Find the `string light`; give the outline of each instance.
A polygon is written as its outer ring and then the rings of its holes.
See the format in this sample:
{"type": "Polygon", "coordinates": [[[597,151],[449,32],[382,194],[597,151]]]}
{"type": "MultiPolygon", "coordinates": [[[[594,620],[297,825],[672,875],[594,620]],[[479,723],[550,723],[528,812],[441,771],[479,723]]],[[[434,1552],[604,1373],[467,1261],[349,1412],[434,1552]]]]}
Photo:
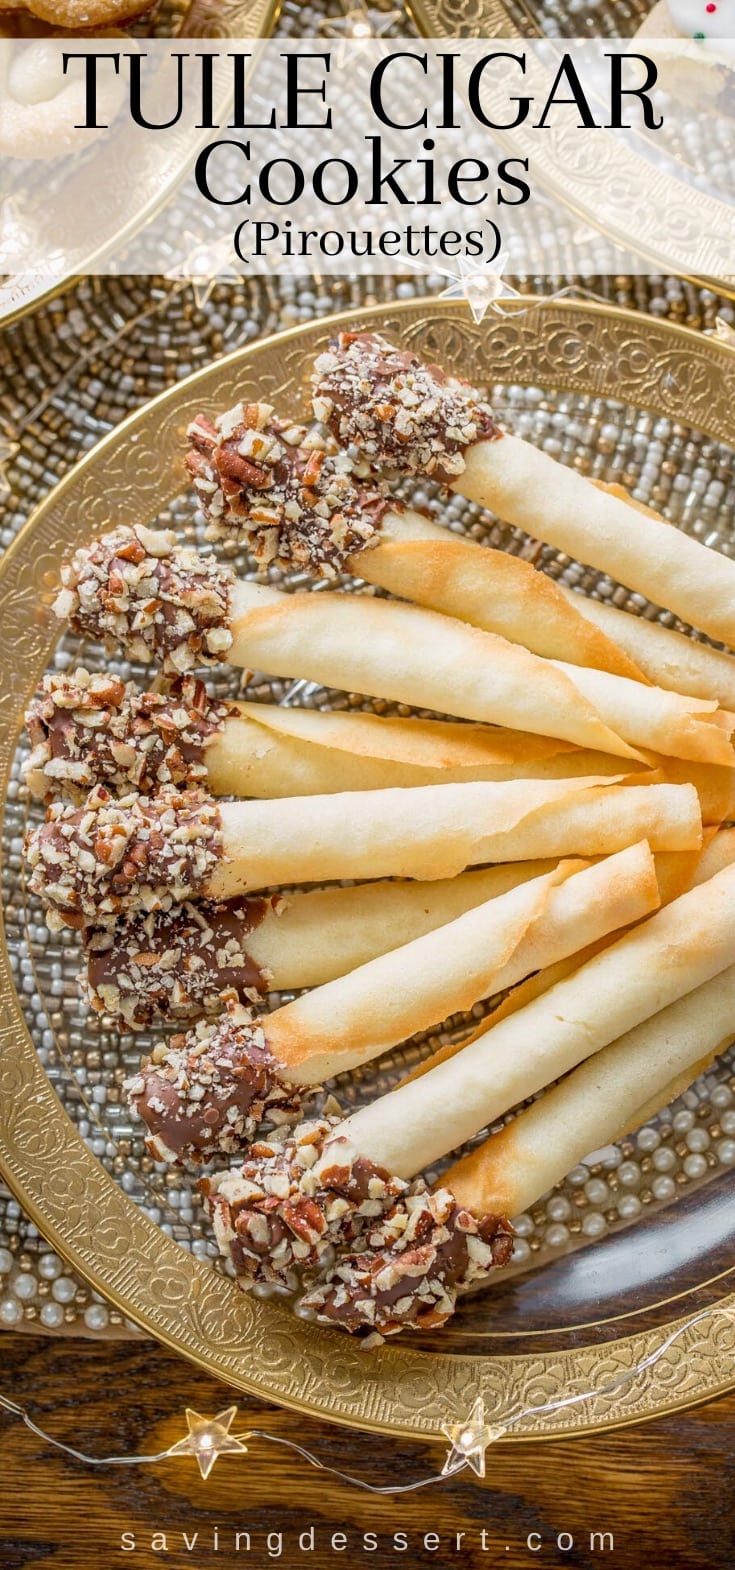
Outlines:
{"type": "MultiPolygon", "coordinates": [[[[510,258],[506,251],[501,250],[491,267],[459,258],[459,277],[440,295],[440,299],[452,299],[467,300],[474,322],[480,324],[488,310],[499,311],[498,300],[504,297],[519,297],[519,292],[505,282],[502,275],[509,265],[510,258]]],[[[443,273],[448,277],[455,277],[451,274],[443,273]]]]}
{"type": "Polygon", "coordinates": [[[217,240],[207,240],[187,229],[184,233],[184,241],[192,242],[182,260],[169,269],[164,276],[167,281],[178,282],[183,279],[191,286],[197,308],[201,310],[207,303],[218,281],[223,278],[236,279],[240,276],[233,262],[232,241],[229,235],[217,240]]]}
{"type": "Polygon", "coordinates": [[[478,1396],[474,1403],[469,1417],[463,1421],[442,1425],[442,1431],[450,1441],[451,1447],[447,1454],[441,1476],[448,1476],[468,1466],[481,1478],[485,1477],[486,1465],[485,1458],[488,1447],[508,1431],[505,1427],[485,1423],[485,1405],[482,1397],[478,1396]]]}
{"type": "Polygon", "coordinates": [[[360,45],[372,44],[386,35],[401,18],[402,13],[398,10],[376,11],[368,6],[364,0],[349,0],[344,16],[338,17],[326,17],[319,22],[317,30],[323,36],[340,40],[335,55],[335,64],[339,68],[354,61],[360,45]]]}
{"type": "Polygon", "coordinates": [[[202,1479],[206,1481],[217,1459],[224,1454],[247,1454],[247,1447],[244,1441],[251,1437],[251,1433],[232,1434],[230,1430],[238,1409],[234,1405],[211,1418],[203,1417],[193,1409],[187,1408],[185,1414],[189,1430],[187,1435],[170,1448],[168,1456],[191,1454],[197,1459],[202,1479]]]}
{"type": "Polygon", "coordinates": [[[482,1480],[486,1474],[486,1452],[490,1446],[527,1422],[585,1403],[612,1395],[655,1366],[678,1340],[707,1319],[720,1320],[733,1330],[733,1351],[735,1355],[735,1302],[706,1307],[683,1321],[662,1340],[657,1347],[629,1369],[615,1375],[596,1389],[576,1391],[487,1423],[485,1403],[481,1395],[476,1396],[467,1417],[442,1424],[442,1433],[451,1441],[441,1471],[402,1485],[375,1485],[326,1464],[305,1447],[288,1438],[256,1429],[238,1433],[231,1432],[238,1409],[234,1405],[211,1418],[204,1417],[193,1409],[186,1408],[187,1434],[164,1451],[149,1455],[92,1457],[40,1429],[24,1406],[0,1394],[0,1407],[23,1422],[34,1435],[82,1464],[93,1466],[123,1466],[152,1465],[178,1456],[191,1456],[197,1461],[202,1479],[207,1480],[217,1459],[224,1454],[248,1455],[246,1440],[257,1440],[287,1448],[318,1470],[372,1495],[391,1496],[412,1492],[447,1481],[468,1467],[482,1480]]]}

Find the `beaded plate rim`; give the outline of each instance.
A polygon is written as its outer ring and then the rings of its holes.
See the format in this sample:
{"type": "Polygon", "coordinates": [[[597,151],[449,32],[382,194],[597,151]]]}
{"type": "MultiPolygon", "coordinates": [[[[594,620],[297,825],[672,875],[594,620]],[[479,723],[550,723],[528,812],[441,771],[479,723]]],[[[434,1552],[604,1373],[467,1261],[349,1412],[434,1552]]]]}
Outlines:
{"type": "MultiPolygon", "coordinates": [[[[299,1319],[281,1302],[243,1297],[229,1281],[169,1240],[104,1171],[66,1114],[41,1065],[15,992],[3,926],[0,960],[0,1175],[43,1235],[93,1288],[155,1338],[224,1382],[287,1407],[350,1426],[417,1439],[438,1439],[449,1408],[464,1412],[479,1391],[496,1413],[512,1399],[530,1406],[564,1392],[596,1389],[640,1363],[687,1316],[610,1341],[540,1353],[453,1354],[390,1343],[369,1356],[335,1333],[299,1319]]],[[[60,555],[110,522],[152,517],[181,489],[176,466],[184,426],[202,397],[234,401],[250,384],[269,400],[303,395],[304,365],[333,331],[357,323],[402,336],[421,351],[479,379],[502,379],[608,396],[695,427],[716,439],[734,442],[735,350],[689,329],[607,305],[525,297],[508,302],[480,327],[456,303],[422,299],[347,311],[265,338],[207,366],[130,415],[71,470],[28,519],[0,565],[0,778],[4,809],[9,772],[25,704],[59,635],[50,611],[60,555]]],[[[643,1379],[523,1428],[512,1439],[586,1435],[690,1407],[735,1387],[732,1348],[713,1318],[691,1327],[643,1379]]]]}

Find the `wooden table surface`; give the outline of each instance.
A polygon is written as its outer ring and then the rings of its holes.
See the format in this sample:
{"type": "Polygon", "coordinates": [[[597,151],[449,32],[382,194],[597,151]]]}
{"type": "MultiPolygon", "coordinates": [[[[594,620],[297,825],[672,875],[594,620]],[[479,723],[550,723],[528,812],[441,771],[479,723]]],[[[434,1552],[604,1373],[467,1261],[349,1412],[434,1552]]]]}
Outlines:
{"type": "MultiPolygon", "coordinates": [[[[46,1570],[104,1570],[117,1566],[257,1570],[275,1563],[292,1570],[347,1566],[527,1567],[565,1564],[587,1570],[605,1563],[621,1570],[731,1570],[735,1557],[735,1396],[666,1420],[584,1440],[497,1447],[488,1452],[488,1477],[483,1485],[468,1472],[446,1484],[399,1498],[375,1498],[321,1474],[291,1452],[255,1439],[246,1458],[221,1458],[204,1484],[192,1458],[175,1458],[152,1467],[90,1469],[76,1464],[37,1439],[20,1422],[0,1412],[0,1570],[40,1565],[46,1570]],[[613,1544],[592,1540],[593,1533],[612,1533],[613,1544]]],[[[381,1484],[405,1482],[440,1468],[441,1448],[367,1437],[246,1400],[149,1342],[106,1343],[3,1334],[0,1338],[0,1391],[26,1405],[45,1430],[93,1454],[155,1453],[185,1433],[184,1409],[188,1404],[208,1416],[237,1400],[240,1428],[252,1426],[297,1440],[331,1464],[381,1484]]]]}

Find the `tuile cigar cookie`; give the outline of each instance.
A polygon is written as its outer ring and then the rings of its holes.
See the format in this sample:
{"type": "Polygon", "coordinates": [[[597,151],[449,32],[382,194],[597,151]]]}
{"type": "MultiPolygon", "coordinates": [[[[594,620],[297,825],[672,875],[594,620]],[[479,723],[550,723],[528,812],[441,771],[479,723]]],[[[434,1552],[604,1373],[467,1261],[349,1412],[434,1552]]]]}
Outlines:
{"type": "Polygon", "coordinates": [[[399,1175],[410,1176],[474,1135],[482,1127],[610,1042],[729,966],[735,932],[735,866],[731,865],[704,883],[686,892],[520,1009],[482,1031],[455,1057],[383,1098],[378,1115],[372,1107],[361,1108],[345,1125],[344,1136],[399,1175]],[[410,1154],[406,1130],[412,1129],[410,1154]]]}
{"type": "Polygon", "coordinates": [[[238,1285],[245,1291],[260,1280],[296,1290],[301,1272],[330,1258],[332,1237],[356,1252],[338,1263],[326,1282],[301,1299],[325,1322],[368,1336],[367,1346],[407,1327],[436,1330],[452,1315],[459,1291],[484,1281],[491,1270],[508,1262],[512,1252],[512,1230],[502,1216],[486,1215],[479,1218],[457,1203],[449,1188],[430,1189],[421,1177],[407,1183],[353,1150],[334,1134],[339,1121],[334,1117],[301,1123],[283,1143],[258,1142],[240,1170],[204,1179],[200,1184],[209,1208],[219,1249],[233,1264],[238,1285]]]}
{"type": "Polygon", "coordinates": [[[702,828],[698,796],[693,785],[620,786],[593,778],[427,786],[248,802],[217,801],[202,791],[164,787],[151,797],[134,794],[114,800],[103,786],[92,792],[81,807],[57,802],[47,808],[46,822],[26,835],[30,890],[44,899],[49,926],[109,926],[120,917],[170,908],[192,898],[222,901],[275,885],[386,876],[428,879],[451,877],[472,865],[573,855],[604,856],[646,837],[653,850],[692,850],[701,846],[702,828]]]}
{"type": "Polygon", "coordinates": [[[613,604],[598,600],[558,585],[562,596],[576,607],[578,613],[616,644],[640,670],[641,676],[656,685],[683,693],[714,700],[729,711],[735,710],[735,660],[733,656],[646,617],[629,613],[613,604]]]}
{"type": "Polygon", "coordinates": [[[159,656],[167,672],[179,673],[226,657],[231,664],[286,676],[299,675],[325,684],[467,719],[556,737],[622,757],[637,758],[638,752],[610,729],[567,677],[550,663],[505,640],[418,607],[353,595],[290,595],[239,579],[227,568],[178,545],[171,531],[158,532],[124,526],[79,551],[62,567],[62,589],[55,603],[56,614],[80,634],[102,638],[144,662],[159,656]]]}
{"type": "Polygon", "coordinates": [[[651,853],[644,843],[587,869],[569,862],[462,914],[453,921],[258,1019],[231,1003],[223,1028],[205,1023],[170,1046],[159,1046],[129,1087],[132,1104],[148,1126],[150,1150],[162,1160],[237,1148],[252,1137],[249,1085],[252,1079],[255,1100],[280,1087],[280,1103],[294,1105],[297,1091],[371,1060],[402,1040],[511,985],[537,965],[575,951],[586,932],[607,933],[656,907],[659,895],[651,853]],[[566,884],[575,886],[570,898],[565,892],[566,884]],[[376,1021],[375,998],[382,1000],[376,1021]],[[245,1121],[235,1119],[235,1104],[245,1121]]]}
{"type": "Polygon", "coordinates": [[[429,883],[388,881],[262,897],[252,896],[219,904],[187,902],[177,910],[151,912],[110,928],[93,929],[85,937],[86,972],[80,980],[92,1009],[113,1015],[124,1029],[148,1028],[157,1018],[191,1022],[202,1015],[219,1013],[225,996],[234,995],[244,1005],[271,991],[293,991],[322,985],[448,922],[460,914],[528,880],[552,871],[556,863],[550,860],[496,866],[429,883]]]}
{"type": "MultiPolygon", "coordinates": [[[[133,790],[149,793],[164,785],[207,785],[213,794],[267,798],[465,781],[565,778],[618,773],[621,760],[551,738],[467,723],[288,708],[256,703],[221,701],[208,695],[203,683],[190,675],[175,680],[165,691],[141,691],[135,683],[78,668],[75,672],[46,674],[25,716],[32,747],[22,772],[31,794],[49,802],[61,794],[79,802],[98,783],[117,794],[133,790]]],[[[627,781],[693,783],[698,791],[704,823],[718,823],[735,813],[735,770],[715,764],[695,763],[651,754],[628,766],[627,781]]]]}
{"type": "Polygon", "coordinates": [[[645,681],[638,666],[566,602],[558,587],[524,562],[451,535],[396,498],[375,480],[367,481],[355,471],[355,459],[339,448],[328,450],[318,431],[280,419],[269,403],[239,404],[215,418],[200,413],[186,430],[189,446],[185,462],[208,524],[207,537],[247,548],[261,567],[304,570],[329,579],[350,571],[401,596],[529,646],[529,611],[545,625],[533,652],[592,665],[645,681]]]}
{"type": "MultiPolygon", "coordinates": [[[[321,1174],[331,1166],[333,1140],[342,1166],[363,1157],[406,1183],[447,1152],[624,1033],[729,967],[735,924],[735,868],[731,867],[659,912],[512,1015],[481,1030],[450,1063],[431,1068],[421,1079],[407,1083],[340,1122],[335,1119],[307,1178],[309,1194],[325,1215],[331,1200],[321,1174]],[[654,967],[666,960],[660,976],[654,967]]],[[[341,1237],[339,1219],[324,1226],[307,1262],[318,1266],[341,1237]]],[[[238,1189],[236,1172],[216,1180],[217,1192],[226,1200],[231,1192],[238,1196],[238,1235],[247,1232],[247,1205],[238,1189]]],[[[257,1179],[252,1156],[247,1175],[250,1193],[257,1179]]],[[[282,1246],[280,1259],[293,1267],[282,1246]]]]}
{"type": "MultiPolygon", "coordinates": [[[[500,1221],[497,1233],[492,1230],[497,1217],[515,1217],[533,1208],[589,1151],[601,1148],[637,1126],[680,1093],[729,1044],[735,1033],[735,966],[731,966],[596,1053],[445,1171],[439,1186],[432,1191],[419,1179],[397,1191],[400,1180],[386,1172],[386,1189],[379,1216],[345,1232],[347,1250],[301,1300],[320,1322],[360,1335],[368,1346],[405,1328],[429,1329],[445,1323],[454,1311],[460,1292],[491,1279],[493,1267],[512,1258],[512,1224],[500,1221]],[[473,1252],[472,1271],[447,1268],[440,1253],[449,1241],[437,1227],[437,1209],[440,1226],[446,1217],[463,1217],[464,1236],[473,1252]],[[491,1256],[482,1262],[469,1240],[473,1235],[471,1219],[492,1238],[491,1256]]],[[[213,1215],[221,1240],[238,1259],[238,1225],[243,1228],[241,1209],[230,1218],[221,1203],[213,1215]],[[233,1237],[222,1234],[228,1225],[233,1237]]]]}
{"type": "Polygon", "coordinates": [[[639,1114],[648,1104],[668,1094],[672,1084],[681,1092],[702,1068],[703,1060],[709,1061],[735,1037],[735,965],[730,967],[603,1049],[572,1072],[473,1151],[452,1166],[443,1179],[461,1203],[478,1214],[499,1204],[502,1213],[515,1217],[534,1204],[592,1150],[600,1149],[619,1135],[620,1130],[640,1126],[639,1114]]]}
{"type": "MultiPolygon", "coordinates": [[[[711,831],[702,849],[696,852],[657,855],[654,859],[657,879],[662,906],[668,904],[693,888],[697,888],[725,869],[735,864],[735,829],[727,828],[715,833],[711,831]]],[[[536,972],[514,989],[493,1012],[492,1021],[494,1025],[511,1015],[567,977],[616,939],[604,938],[588,944],[576,954],[536,972]]],[[[438,1063],[448,1061],[485,1031],[484,1023],[461,1042],[450,1042],[440,1047],[435,1054],[419,1063],[406,1078],[406,1082],[420,1077],[438,1063]]]]}
{"type": "MultiPolygon", "coordinates": [[[[483,1116],[490,1122],[581,1062],[562,1084],[449,1171],[441,1182],[442,1211],[474,1215],[477,1226],[515,1213],[536,1199],[593,1145],[611,1137],[654,1089],[669,1085],[678,1065],[702,1060],[702,1038],[696,1035],[704,998],[718,998],[719,1011],[705,1044],[713,1051],[732,1030],[732,982],[716,985],[729,973],[735,917],[735,868],[730,867],[705,886],[660,912],[514,1017],[484,1031],[483,1096],[468,1066],[468,1053],[458,1055],[451,1076],[457,1095],[464,1099],[465,1138],[483,1116]],[[643,986],[636,966],[657,951],[666,955],[664,981],[643,986]],[[703,945],[686,933],[699,908],[720,907],[703,945]],[[685,1026],[686,1043],[670,1053],[671,1019],[685,1026]],[[527,1120],[533,1135],[517,1137],[524,1154],[515,1159],[513,1129],[527,1120]],[[499,1154],[507,1147],[511,1158],[508,1184],[499,1154]],[[526,1180],[524,1160],[530,1146],[536,1159],[526,1180]],[[617,1088],[612,1095],[595,1090],[598,1081],[617,1088]],[[558,1109],[568,1112],[556,1130],[558,1109]]],[[[301,1193],[311,1201],[308,1251],[299,1247],[298,1265],[327,1266],[327,1276],[302,1301],[324,1321],[358,1333],[394,1334],[406,1326],[441,1324],[453,1311],[458,1294],[498,1263],[492,1256],[477,1261],[477,1274],[455,1276],[436,1256],[437,1234],[430,1214],[423,1223],[427,1254],[415,1254],[409,1230],[409,1259],[401,1261],[413,1205],[420,1205],[426,1186],[412,1175],[451,1147],[459,1125],[452,1118],[446,1073],[427,1073],[421,1110],[435,1126],[428,1145],[423,1124],[408,1113],[402,1125],[402,1151],[380,1132],[403,1091],[394,1092],[342,1122],[331,1118],[305,1175],[297,1158],[300,1131],[250,1157],[242,1188],[236,1172],[217,1177],[207,1190],[220,1248],[240,1261],[243,1287],[283,1266],[291,1286],[298,1261],[284,1241],[289,1224],[271,1184],[275,1148],[291,1206],[301,1193]],[[366,1159],[403,1189],[396,1197],[387,1184],[371,1219],[355,1239],[356,1218],[330,1215],[332,1173],[366,1159]],[[248,1243],[249,1209],[260,1215],[267,1194],[270,1227],[282,1221],[276,1265],[248,1243]],[[350,1252],[330,1268],[331,1249],[342,1242],[350,1252]]],[[[499,1221],[501,1235],[513,1236],[508,1222],[499,1221]]]]}
{"type": "MultiPolygon", "coordinates": [[[[190,675],[175,679],[166,690],[141,691],[135,683],[78,669],[72,673],[46,674],[25,715],[32,748],[22,771],[31,794],[48,801],[61,794],[79,802],[97,784],[117,793],[152,792],[163,785],[206,785],[212,794],[266,798],[468,781],[568,777],[619,772],[620,760],[557,740],[460,722],[380,716],[361,712],[327,712],[211,698],[203,682],[190,675]]],[[[631,776],[646,778],[647,762],[630,763],[631,776]]]]}
{"type": "MultiPolygon", "coordinates": [[[[190,427],[189,467],[215,537],[247,542],[260,565],[306,566],[312,573],[333,576],[339,567],[358,571],[395,593],[530,647],[533,627],[553,627],[541,652],[555,656],[554,663],[616,734],[635,745],[727,767],[735,764],[731,739],[735,716],[718,714],[716,699],[688,697],[654,686],[613,644],[597,649],[595,624],[585,619],[551,582],[536,573],[528,564],[453,537],[397,503],[378,509],[357,546],[345,524],[340,495],[334,493],[333,469],[338,464],[346,486],[350,484],[348,458],[283,443],[282,426],[269,405],[244,405],[231,410],[220,420],[229,437],[202,416],[190,427]],[[332,533],[329,551],[324,541],[331,522],[332,533]],[[247,458],[238,458],[240,448],[247,449],[247,458]]],[[[360,515],[361,481],[352,477],[351,515],[360,515]]]]}
{"type": "MultiPolygon", "coordinates": [[[[541,655],[549,656],[603,720],[628,743],[732,768],[735,759],[731,739],[735,716],[717,713],[718,701],[650,687],[649,679],[584,617],[554,584],[530,567],[499,551],[483,551],[473,542],[456,539],[398,502],[376,511],[357,546],[345,527],[341,504],[333,489],[332,467],[341,462],[345,486],[350,484],[347,454],[322,454],[322,468],[314,467],[314,450],[283,446],[283,421],[274,418],[269,404],[249,403],[221,416],[222,431],[202,415],[187,432],[193,445],[187,460],[213,537],[247,544],[260,564],[305,567],[317,575],[335,576],[339,568],[356,571],[399,595],[511,639],[541,655]],[[333,529],[329,551],[324,541],[331,522],[333,529]],[[249,458],[236,459],[242,446],[249,458]],[[315,468],[307,486],[302,478],[315,468]]],[[[352,477],[352,514],[360,513],[361,481],[352,477]]]]}
{"type": "Polygon", "coordinates": [[[344,446],[353,444],[374,463],[389,465],[404,473],[432,476],[567,554],[600,569],[719,640],[735,646],[735,564],[664,521],[599,488],[524,441],[501,431],[488,405],[473,388],[373,333],[342,333],[316,361],[314,411],[344,446]]]}
{"type": "MultiPolygon", "coordinates": [[[[526,561],[457,536],[353,472],[344,452],[319,452],[320,433],[279,419],[269,404],[240,404],[213,419],[202,413],[189,426],[186,464],[208,523],[208,537],[247,547],[260,565],[303,570],[326,578],[348,571],[403,598],[500,635],[544,657],[593,668],[719,703],[735,711],[735,660],[664,626],[566,590],[526,561]]],[[[634,507],[621,488],[603,487],[634,507]]]]}

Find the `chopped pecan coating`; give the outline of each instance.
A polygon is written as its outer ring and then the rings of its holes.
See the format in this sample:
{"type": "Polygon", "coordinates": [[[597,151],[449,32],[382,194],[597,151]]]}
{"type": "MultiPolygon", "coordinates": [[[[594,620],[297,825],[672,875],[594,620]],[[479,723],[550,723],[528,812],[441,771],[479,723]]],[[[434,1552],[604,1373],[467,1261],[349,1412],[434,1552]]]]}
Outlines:
{"type": "Polygon", "coordinates": [[[407,1327],[422,1331],[438,1329],[453,1315],[459,1293],[485,1280],[493,1269],[508,1262],[514,1242],[508,1222],[495,1216],[476,1217],[457,1204],[449,1189],[429,1190],[420,1178],[389,1212],[365,1230],[356,1249],[337,1261],[325,1280],[304,1296],[302,1305],[316,1311],[318,1320],[370,1338],[371,1346],[379,1338],[395,1335],[407,1327]]]}
{"type": "Polygon", "coordinates": [[[224,996],[235,995],[241,1003],[254,1002],[268,990],[269,978],[248,953],[247,939],[271,909],[278,913],[284,902],[278,895],[267,897],[252,896],[218,904],[209,902],[189,903],[173,911],[158,911],[88,934],[85,944],[87,971],[82,983],[91,1008],[115,1016],[124,1029],[147,1027],[158,1017],[182,1021],[220,1012],[224,996]]]}
{"type": "Polygon", "coordinates": [[[147,663],[160,657],[167,671],[180,674],[196,666],[221,661],[231,644],[230,599],[234,578],[229,569],[187,547],[178,546],[173,531],[153,531],[139,525],[121,526],[78,552],[61,569],[63,587],[54,604],[57,617],[69,620],[72,629],[80,635],[103,639],[109,645],[122,647],[130,657],[147,663]]]}
{"type": "Polygon", "coordinates": [[[26,724],[33,749],[24,766],[24,778],[33,795],[49,800],[61,792],[80,802],[92,787],[101,783],[119,794],[133,790],[148,793],[164,785],[195,784],[206,779],[205,748],[230,715],[237,712],[233,706],[210,698],[203,683],[191,676],[178,679],[167,692],[141,692],[134,682],[125,683],[107,674],[92,675],[81,667],[71,674],[47,673],[26,714],[26,724]]]}
{"type": "Polygon", "coordinates": [[[369,1222],[382,1215],[407,1188],[406,1184],[353,1150],[345,1140],[330,1138],[341,1119],[332,1117],[300,1124],[284,1141],[254,1144],[241,1168],[206,1181],[203,1186],[213,1218],[215,1234],[222,1253],[231,1259],[239,1283],[245,1291],[261,1280],[295,1289],[300,1270],[320,1265],[336,1245],[353,1243],[369,1222]]]}
{"type": "Polygon", "coordinates": [[[31,871],[30,888],[44,900],[48,908],[47,918],[52,931],[62,927],[109,926],[117,917],[133,910],[164,910],[206,890],[207,883],[223,854],[220,813],[216,802],[203,791],[165,787],[149,798],[135,793],[115,801],[102,785],[92,791],[81,808],[57,802],[48,807],[46,822],[26,836],[26,856],[31,871]]]}
{"type": "Polygon", "coordinates": [[[295,567],[331,578],[346,566],[349,558],[375,542],[388,501],[379,487],[361,483],[355,476],[353,463],[345,452],[327,452],[307,430],[274,417],[270,404],[239,404],[213,421],[200,414],[187,431],[190,449],[185,462],[209,525],[208,537],[246,545],[261,566],[295,567]]]}
{"type": "Polygon", "coordinates": [[[313,407],[316,418],[327,425],[341,444],[355,446],[375,462],[388,464],[408,474],[420,473],[451,484],[465,469],[465,449],[482,440],[496,439],[502,435],[488,403],[467,383],[448,376],[438,367],[424,364],[413,352],[400,350],[379,335],[342,333],[315,362],[313,407]]]}
{"type": "Polygon", "coordinates": [[[167,1162],[204,1161],[216,1153],[235,1153],[251,1142],[263,1120],[275,1125],[298,1112],[301,1101],[297,1090],[280,1078],[277,1064],[269,1048],[262,1022],[232,1000],[218,1023],[201,1021],[189,1034],[172,1037],[168,1045],[160,1045],[124,1085],[132,1109],[140,1116],[148,1128],[147,1147],[156,1159],[167,1162]]]}

